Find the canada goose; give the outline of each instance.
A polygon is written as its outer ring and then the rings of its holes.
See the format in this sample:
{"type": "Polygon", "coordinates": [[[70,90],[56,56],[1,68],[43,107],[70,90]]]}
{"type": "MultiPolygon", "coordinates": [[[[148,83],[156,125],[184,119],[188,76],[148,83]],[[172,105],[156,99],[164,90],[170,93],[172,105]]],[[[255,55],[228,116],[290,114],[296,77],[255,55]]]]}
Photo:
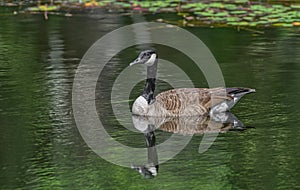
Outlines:
{"type": "Polygon", "coordinates": [[[243,95],[256,91],[254,89],[238,87],[232,88],[224,88],[220,87],[216,88],[182,88],[174,89],[159,93],[155,98],[154,95],[156,77],[158,57],[154,50],[146,50],[141,52],[137,58],[129,65],[131,66],[137,64],[145,64],[147,67],[147,75],[146,84],[142,94],[135,101],[132,107],[132,114],[136,115],[164,117],[192,116],[209,115],[216,112],[225,112],[232,108],[243,95]]]}

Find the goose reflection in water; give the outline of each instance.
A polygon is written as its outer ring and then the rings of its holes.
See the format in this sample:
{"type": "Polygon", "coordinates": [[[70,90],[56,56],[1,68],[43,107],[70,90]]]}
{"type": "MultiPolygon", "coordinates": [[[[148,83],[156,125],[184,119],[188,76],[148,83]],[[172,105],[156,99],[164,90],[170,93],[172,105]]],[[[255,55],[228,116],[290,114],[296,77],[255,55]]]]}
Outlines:
{"type": "Polygon", "coordinates": [[[149,125],[149,129],[144,134],[145,139],[146,141],[146,145],[148,153],[148,163],[144,165],[140,166],[138,166],[132,165],[132,169],[134,169],[140,173],[143,177],[147,178],[151,178],[156,176],[158,172],[159,167],[158,162],[158,157],[156,147],[156,139],[154,129],[155,131],[154,125],[149,125]]]}
{"type": "Polygon", "coordinates": [[[160,130],[168,132],[175,133],[183,135],[206,134],[207,133],[222,133],[233,130],[242,131],[248,128],[235,116],[229,112],[222,113],[217,113],[208,117],[203,116],[181,117],[152,117],[132,115],[133,124],[135,128],[142,132],[144,135],[148,152],[148,163],[140,166],[132,165],[132,169],[138,171],[143,177],[147,178],[151,178],[156,176],[159,168],[158,163],[158,158],[157,154],[156,145],[155,130],[160,130]]]}

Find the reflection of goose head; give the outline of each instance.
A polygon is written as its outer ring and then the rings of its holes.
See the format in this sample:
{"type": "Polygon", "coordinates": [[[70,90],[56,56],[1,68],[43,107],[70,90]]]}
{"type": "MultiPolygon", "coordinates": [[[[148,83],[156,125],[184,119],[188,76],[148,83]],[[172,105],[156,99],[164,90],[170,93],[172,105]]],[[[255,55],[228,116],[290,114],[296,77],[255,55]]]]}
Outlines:
{"type": "Polygon", "coordinates": [[[144,50],[139,55],[130,65],[143,64],[147,66],[147,75],[146,84],[142,94],[135,101],[132,107],[132,112],[134,115],[151,116],[177,116],[201,116],[210,114],[213,112],[225,112],[231,109],[240,99],[244,95],[256,91],[253,89],[240,87],[228,88],[179,88],[166,91],[159,93],[155,98],[154,95],[156,78],[158,57],[156,52],[152,50],[144,50]]]}
{"type": "Polygon", "coordinates": [[[149,165],[137,166],[132,166],[131,168],[137,171],[145,178],[151,178],[157,176],[158,169],[158,165],[154,166],[156,165],[151,165],[147,164],[149,165]]]}

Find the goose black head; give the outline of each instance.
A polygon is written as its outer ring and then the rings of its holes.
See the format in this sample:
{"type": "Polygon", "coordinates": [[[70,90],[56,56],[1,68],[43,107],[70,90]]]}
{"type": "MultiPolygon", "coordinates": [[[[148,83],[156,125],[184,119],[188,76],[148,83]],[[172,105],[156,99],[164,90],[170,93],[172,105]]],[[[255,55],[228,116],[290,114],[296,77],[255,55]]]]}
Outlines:
{"type": "Polygon", "coordinates": [[[157,55],[155,51],[153,50],[144,50],[146,51],[142,51],[139,55],[134,61],[130,63],[130,66],[137,64],[144,64],[148,66],[150,66],[154,64],[157,59],[157,55]]]}

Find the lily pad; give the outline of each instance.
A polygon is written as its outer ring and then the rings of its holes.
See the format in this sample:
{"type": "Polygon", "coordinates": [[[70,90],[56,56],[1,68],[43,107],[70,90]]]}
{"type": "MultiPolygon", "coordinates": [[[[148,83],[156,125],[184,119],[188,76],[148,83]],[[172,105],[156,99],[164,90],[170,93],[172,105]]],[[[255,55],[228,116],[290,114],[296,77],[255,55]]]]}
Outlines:
{"type": "Polygon", "coordinates": [[[262,11],[254,11],[253,13],[257,16],[265,15],[266,13],[262,11]]]}
{"type": "Polygon", "coordinates": [[[228,17],[226,18],[227,22],[236,22],[240,21],[240,18],[236,17],[228,17]]]}
{"type": "Polygon", "coordinates": [[[227,17],[229,15],[228,12],[217,12],[219,13],[215,13],[214,16],[217,17],[227,17]]]}
{"type": "Polygon", "coordinates": [[[272,5],[273,8],[277,9],[281,9],[286,8],[282,5],[281,5],[275,4],[277,5],[272,5]]]}
{"type": "Polygon", "coordinates": [[[280,18],[281,16],[278,14],[271,14],[267,16],[267,18],[272,19],[276,18],[280,18]]]}
{"type": "Polygon", "coordinates": [[[235,0],[235,3],[246,3],[250,1],[247,0],[235,0]]]}
{"type": "Polygon", "coordinates": [[[158,1],[157,2],[153,2],[153,6],[160,7],[160,8],[164,8],[169,6],[169,3],[158,1]]]}
{"type": "Polygon", "coordinates": [[[290,7],[293,9],[300,9],[300,4],[292,4],[290,7]]]}
{"type": "Polygon", "coordinates": [[[189,9],[197,7],[197,4],[195,3],[189,3],[191,4],[186,4],[181,6],[182,9],[189,9]]]}
{"type": "Polygon", "coordinates": [[[194,8],[194,11],[201,11],[207,8],[206,6],[198,6],[194,8]]]}
{"type": "Polygon", "coordinates": [[[265,6],[259,5],[251,5],[250,9],[253,10],[264,10],[265,8],[265,6]]]}
{"type": "Polygon", "coordinates": [[[148,11],[152,12],[156,12],[161,8],[156,7],[152,7],[148,9],[150,10],[148,11]]]}
{"type": "Polygon", "coordinates": [[[249,24],[249,22],[243,21],[239,23],[241,24],[239,25],[244,26],[248,26],[249,24]]]}
{"type": "Polygon", "coordinates": [[[139,3],[141,7],[145,8],[149,8],[153,6],[149,3],[151,2],[141,2],[139,3]]]}
{"type": "Polygon", "coordinates": [[[258,16],[254,13],[249,13],[248,16],[253,17],[251,18],[258,16]]]}
{"type": "Polygon", "coordinates": [[[240,15],[241,14],[246,14],[248,12],[246,11],[241,10],[237,11],[231,11],[230,14],[240,15]]]}
{"type": "Polygon", "coordinates": [[[216,8],[224,8],[224,4],[222,3],[218,3],[217,2],[209,4],[209,7],[216,8]]]}
{"type": "Polygon", "coordinates": [[[54,11],[58,9],[60,7],[56,6],[48,6],[42,5],[38,7],[31,7],[27,9],[30,11],[54,11]]]}
{"type": "Polygon", "coordinates": [[[276,23],[279,22],[279,19],[268,19],[268,21],[272,23],[276,23]]]}
{"type": "Polygon", "coordinates": [[[248,21],[253,21],[255,19],[253,17],[247,16],[242,18],[245,20],[248,21]]]}
{"type": "Polygon", "coordinates": [[[236,10],[237,8],[237,6],[233,4],[225,4],[224,7],[225,9],[230,10],[236,10]]]}
{"type": "Polygon", "coordinates": [[[122,2],[116,2],[115,4],[120,6],[124,8],[130,8],[131,6],[131,4],[122,2]]]}
{"type": "Polygon", "coordinates": [[[249,25],[250,27],[254,27],[258,25],[257,22],[250,22],[249,25]]]}
{"type": "Polygon", "coordinates": [[[222,17],[212,17],[212,20],[215,21],[219,22],[226,21],[226,18],[222,17]]]}
{"type": "Polygon", "coordinates": [[[286,24],[284,23],[274,23],[273,26],[278,27],[282,27],[286,24]]]}
{"type": "Polygon", "coordinates": [[[260,25],[268,25],[271,24],[267,21],[258,21],[257,24],[260,25]]]}
{"type": "Polygon", "coordinates": [[[214,16],[214,13],[208,12],[195,12],[195,14],[200,15],[206,17],[210,17],[214,16]]]}
{"type": "Polygon", "coordinates": [[[239,22],[229,22],[226,24],[234,26],[238,26],[239,24],[239,22]]]}
{"type": "Polygon", "coordinates": [[[171,7],[177,7],[178,5],[178,3],[172,3],[168,5],[171,7]]]}
{"type": "Polygon", "coordinates": [[[281,26],[286,27],[293,27],[293,24],[291,23],[285,23],[281,26]]]}

